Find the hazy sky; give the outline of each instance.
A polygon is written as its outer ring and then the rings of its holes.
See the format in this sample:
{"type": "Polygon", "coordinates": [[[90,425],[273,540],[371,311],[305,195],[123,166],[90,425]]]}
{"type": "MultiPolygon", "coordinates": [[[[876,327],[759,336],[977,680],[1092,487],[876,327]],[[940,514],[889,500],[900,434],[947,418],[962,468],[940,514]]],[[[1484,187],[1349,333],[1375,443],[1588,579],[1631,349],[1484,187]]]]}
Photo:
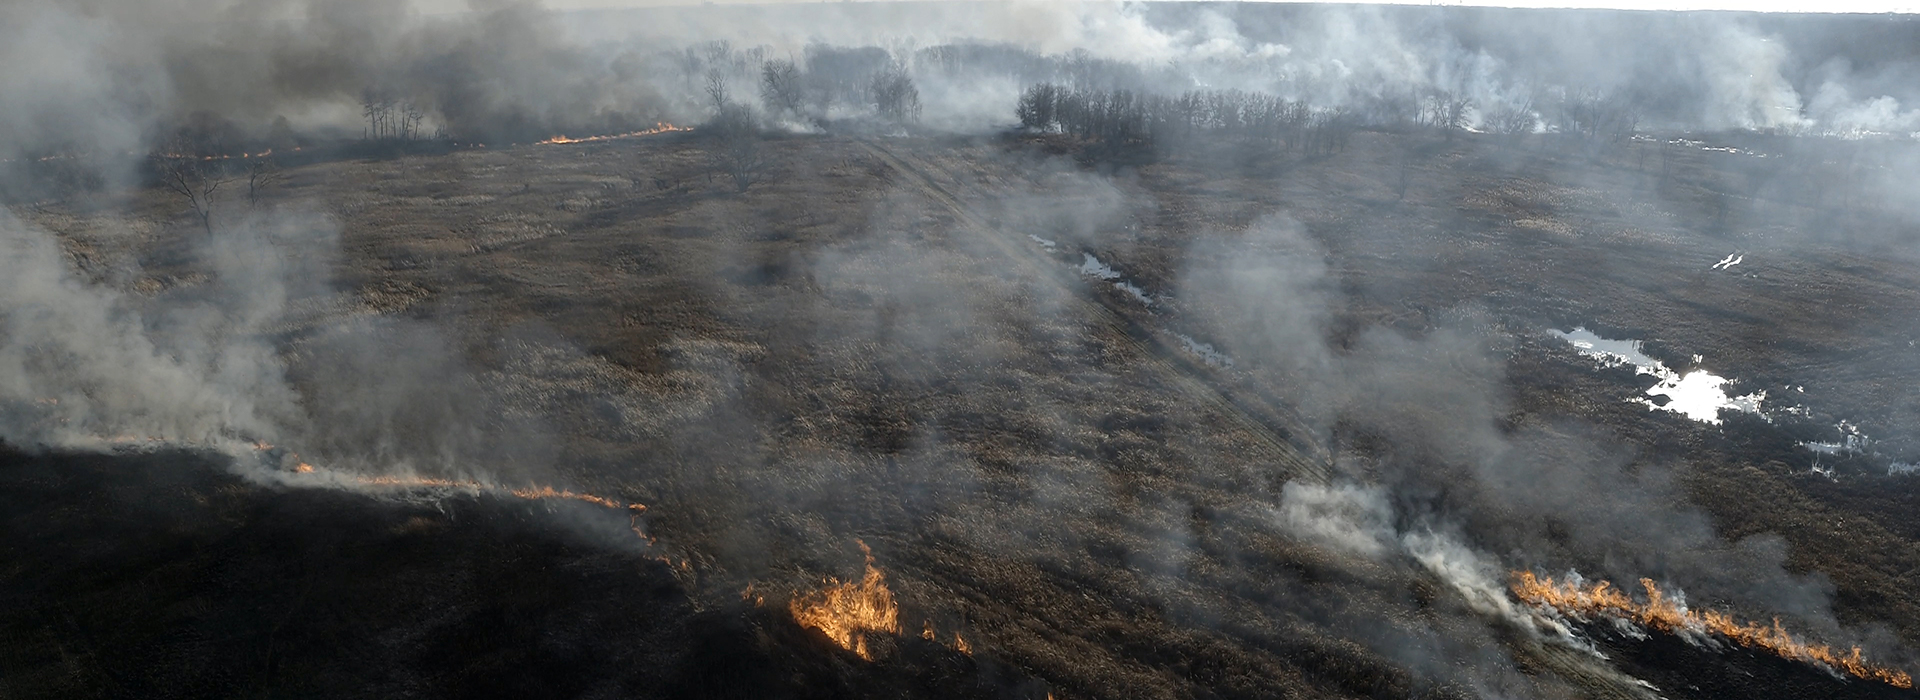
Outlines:
{"type": "MultiPolygon", "coordinates": [[[[1515,0],[1473,1],[1385,0],[1391,4],[1519,7],[1562,7],[1649,10],[1729,10],[1779,12],[1870,13],[1900,12],[1910,13],[1920,9],[1920,0],[1597,0],[1515,0]]],[[[618,7],[691,5],[700,3],[683,0],[547,0],[547,6],[557,8],[618,7]]],[[[718,0],[719,2],[762,3],[769,0],[718,0]]],[[[772,0],[778,2],[811,1],[817,0],[772,0]]]]}

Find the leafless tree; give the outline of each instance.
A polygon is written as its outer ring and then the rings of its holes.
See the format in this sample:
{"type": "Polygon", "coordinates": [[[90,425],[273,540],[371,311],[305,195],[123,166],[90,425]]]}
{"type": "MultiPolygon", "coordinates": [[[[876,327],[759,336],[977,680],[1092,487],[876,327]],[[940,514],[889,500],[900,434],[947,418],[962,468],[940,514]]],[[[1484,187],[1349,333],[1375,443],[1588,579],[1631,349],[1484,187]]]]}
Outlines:
{"type": "Polygon", "coordinates": [[[426,114],[415,104],[411,102],[405,102],[401,108],[400,117],[402,121],[400,138],[408,140],[416,140],[420,138],[420,130],[426,114]]]}
{"type": "Polygon", "coordinates": [[[738,192],[745,192],[754,184],[762,180],[768,163],[764,152],[758,117],[750,106],[732,103],[722,104],[715,118],[698,130],[709,137],[709,158],[716,168],[730,179],[738,192]]]}
{"type": "Polygon", "coordinates": [[[902,123],[916,120],[921,112],[921,105],[917,89],[903,67],[894,64],[876,74],[871,83],[871,95],[879,114],[892,121],[902,123]]]}
{"type": "Polygon", "coordinates": [[[1440,127],[1445,133],[1447,139],[1451,140],[1455,131],[1463,129],[1467,126],[1466,117],[1468,110],[1473,109],[1473,100],[1463,95],[1448,92],[1443,94],[1439,99],[1440,113],[1440,127]]]}
{"type": "Polygon", "coordinates": [[[1486,124],[1492,132],[1508,135],[1524,135],[1534,132],[1537,122],[1533,102],[1529,99],[1516,104],[1491,110],[1487,113],[1486,124]]]}
{"type": "Polygon", "coordinates": [[[762,65],[761,82],[761,96],[768,109],[773,111],[776,116],[785,114],[798,115],[801,111],[804,101],[803,75],[793,60],[769,60],[762,65]]]}
{"type": "Polygon", "coordinates": [[[363,117],[368,121],[364,136],[370,140],[380,140],[385,138],[392,122],[393,98],[383,91],[372,88],[365,88],[362,93],[363,117]]]}
{"type": "Polygon", "coordinates": [[[719,66],[710,66],[706,72],[704,82],[705,92],[716,115],[720,115],[730,103],[730,96],[728,86],[728,77],[723,67],[719,66]]]}
{"type": "Polygon", "coordinates": [[[681,70],[688,92],[692,91],[696,77],[702,74],[704,60],[698,48],[693,46],[689,46],[672,55],[674,64],[681,70]]]}
{"type": "Polygon", "coordinates": [[[247,182],[247,200],[250,208],[257,207],[264,196],[266,190],[281,180],[283,174],[276,162],[268,156],[258,156],[248,162],[246,170],[247,182]]]}
{"type": "Polygon", "coordinates": [[[395,140],[416,140],[422,138],[422,128],[426,115],[425,111],[414,102],[400,99],[388,91],[368,87],[362,93],[362,105],[363,117],[366,121],[365,138],[372,141],[395,140]]]}
{"type": "Polygon", "coordinates": [[[170,139],[150,156],[155,171],[163,186],[185,199],[206,233],[211,236],[215,194],[232,179],[226,158],[208,144],[183,133],[170,139]]]}
{"type": "Polygon", "coordinates": [[[1058,87],[1050,83],[1035,84],[1024,91],[1016,107],[1016,112],[1024,128],[1031,131],[1051,131],[1056,121],[1056,107],[1061,91],[1058,87]]]}

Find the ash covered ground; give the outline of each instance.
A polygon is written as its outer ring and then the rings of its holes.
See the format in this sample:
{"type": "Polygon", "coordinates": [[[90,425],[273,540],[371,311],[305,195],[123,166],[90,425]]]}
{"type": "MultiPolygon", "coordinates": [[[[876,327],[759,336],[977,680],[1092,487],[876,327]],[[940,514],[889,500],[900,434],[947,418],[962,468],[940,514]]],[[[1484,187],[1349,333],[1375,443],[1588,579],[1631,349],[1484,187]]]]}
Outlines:
{"type": "Polygon", "coordinates": [[[216,36],[151,7],[26,5],[0,14],[61,43],[14,41],[0,55],[61,70],[0,77],[7,135],[0,235],[0,696],[1717,698],[1909,697],[1920,631],[1913,419],[1920,295],[1909,171],[1920,161],[1897,44],[1920,28],[1906,19],[1348,7],[873,4],[810,16],[784,5],[565,14],[521,4],[441,15],[356,4],[251,4],[216,36]],[[1546,597],[1519,584],[1524,571],[1565,585],[1546,597]]]}

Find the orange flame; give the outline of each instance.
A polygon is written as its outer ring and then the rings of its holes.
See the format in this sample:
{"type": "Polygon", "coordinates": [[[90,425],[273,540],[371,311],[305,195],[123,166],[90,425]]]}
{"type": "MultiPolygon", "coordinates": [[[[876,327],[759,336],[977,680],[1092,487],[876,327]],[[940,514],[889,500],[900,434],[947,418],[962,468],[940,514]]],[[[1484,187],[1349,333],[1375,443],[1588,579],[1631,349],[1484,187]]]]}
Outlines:
{"type": "MultiPolygon", "coordinates": [[[[387,476],[362,476],[349,474],[344,476],[362,485],[401,488],[454,488],[505,494],[528,500],[574,500],[613,509],[627,509],[636,513],[647,510],[643,504],[628,503],[592,494],[565,489],[557,490],[549,485],[533,485],[523,488],[511,488],[492,486],[476,481],[458,481],[428,478],[387,476]]],[[[295,461],[294,473],[313,474],[316,469],[312,464],[298,460],[298,453],[288,453],[287,457],[295,461]]],[[[275,445],[256,439],[252,444],[254,450],[262,452],[273,450],[275,445]]]]}
{"type": "Polygon", "coordinates": [[[1552,608],[1564,614],[1586,617],[1601,615],[1624,618],[1648,627],[1671,633],[1686,631],[1710,633],[1750,649],[1763,650],[1788,659],[1822,665],[1861,678],[1877,680],[1899,688],[1913,688],[1910,673],[1867,663],[1856,645],[1845,655],[1825,645],[1810,644],[1795,638],[1783,629],[1777,617],[1770,626],[1757,623],[1741,623],[1728,614],[1715,611],[1698,612],[1684,608],[1663,594],[1651,579],[1640,579],[1648,601],[1640,604],[1605,580],[1586,587],[1572,581],[1560,582],[1525,571],[1512,574],[1511,589],[1517,598],[1533,605],[1552,608]]]}
{"type": "MultiPolygon", "coordinates": [[[[153,153],[154,157],[166,160],[191,160],[210,161],[243,160],[272,157],[273,152],[272,148],[258,153],[225,154],[211,155],[199,155],[175,153],[153,153]]],[[[49,160],[57,157],[50,156],[39,160],[49,160]]],[[[292,150],[298,151],[302,149],[296,148],[292,150]]],[[[67,156],[59,156],[56,158],[64,158],[67,156]]]]}
{"type": "Polygon", "coordinates": [[[577,493],[570,490],[556,490],[549,486],[543,486],[536,488],[514,489],[509,490],[510,495],[531,500],[554,499],[575,500],[614,509],[645,510],[645,506],[637,503],[630,504],[586,493],[577,493]]]}
{"type": "Polygon", "coordinates": [[[860,542],[867,560],[864,578],[858,582],[841,582],[831,576],[827,580],[827,587],[820,592],[794,598],[788,606],[798,624],[820,630],[842,648],[852,651],[863,659],[871,661],[875,658],[867,643],[867,633],[899,634],[898,606],[885,582],[885,576],[874,566],[870,547],[860,542]]]}
{"type": "Polygon", "coordinates": [[[692,127],[679,127],[663,122],[658,122],[654,128],[620,134],[593,136],[578,138],[573,138],[563,135],[558,135],[536,143],[536,145],[571,144],[648,136],[662,133],[692,131],[692,127]]]}
{"type": "MultiPolygon", "coordinates": [[[[596,495],[568,490],[557,490],[550,486],[531,486],[523,488],[512,488],[489,485],[478,481],[461,481],[433,478],[385,476],[349,476],[362,485],[401,488],[424,488],[463,489],[508,495],[528,500],[574,500],[613,509],[625,509],[638,512],[646,509],[643,504],[624,502],[596,495]]],[[[312,472],[311,466],[301,462],[301,472],[312,472]]]]}
{"type": "MultiPolygon", "coordinates": [[[[971,656],[973,652],[973,647],[957,630],[954,634],[954,642],[950,647],[963,654],[971,656]]],[[[931,620],[925,620],[921,638],[930,641],[938,641],[938,636],[931,620]]]]}

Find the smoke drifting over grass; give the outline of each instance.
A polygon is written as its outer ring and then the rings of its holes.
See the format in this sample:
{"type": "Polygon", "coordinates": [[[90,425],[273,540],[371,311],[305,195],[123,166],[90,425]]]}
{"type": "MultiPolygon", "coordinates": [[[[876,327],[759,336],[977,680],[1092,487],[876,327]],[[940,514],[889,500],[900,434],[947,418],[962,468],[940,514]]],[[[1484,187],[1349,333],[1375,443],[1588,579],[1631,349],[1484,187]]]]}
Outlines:
{"type": "MultiPolygon", "coordinates": [[[[98,265],[55,235],[0,213],[0,440],[47,449],[96,449],[158,441],[226,452],[245,476],[282,483],[300,460],[351,474],[341,485],[547,483],[564,448],[545,420],[566,421],[597,443],[664,446],[661,493],[693,507],[671,516],[723,578],[779,577],[847,558],[847,534],[872,531],[881,557],[929,542],[1014,556],[1029,571],[956,558],[920,566],[994,590],[1048,577],[1124,602],[1163,632],[1185,624],[1300,653],[1328,677],[1372,679],[1343,690],[1555,697],[1571,691],[1526,672],[1493,640],[1533,624],[1502,584],[1510,568],[1659,580],[1840,642],[1861,634],[1834,621],[1828,581],[1787,567],[1787,545],[1770,534],[1728,540],[1675,486],[1682,465],[1638,457],[1625,437],[1564,418],[1520,414],[1508,404],[1506,365],[1516,341],[1470,307],[1417,331],[1352,322],[1341,313],[1349,280],[1328,265],[1328,245],[1276,206],[1218,216],[1165,266],[1122,263],[1157,204],[1130,199],[1125,164],[1101,173],[1027,153],[1024,182],[994,182],[1000,197],[967,198],[972,173],[914,173],[868,141],[832,177],[884,171],[897,190],[848,235],[769,260],[711,262],[700,299],[762,341],[683,337],[660,343],[666,368],[633,369],[524,328],[496,341],[491,371],[469,370],[461,337],[425,319],[378,313],[332,287],[339,224],[321,216],[270,210],[223,218],[185,252],[207,275],[155,292],[130,284],[138,269],[98,265]],[[1295,444],[1332,447],[1331,478],[1275,478],[1282,466],[1231,460],[1257,441],[1200,434],[1227,422],[1233,398],[1178,403],[1181,393],[1214,378],[1270,400],[1304,427],[1295,444]],[[1178,328],[1223,358],[1204,379],[1157,374],[1173,364],[1142,340],[1178,328]],[[1140,302],[1120,311],[1088,301],[1122,274],[1140,302]],[[1100,284],[1077,288],[1072,265],[1099,272],[1100,284]]],[[[1622,141],[1639,129],[1745,129],[1852,136],[1917,128],[1900,56],[1864,65],[1831,33],[1752,17],[1620,15],[1359,8],[1000,3],[669,9],[556,16],[528,3],[476,3],[471,12],[429,16],[390,2],[19,3],[0,10],[0,93],[0,182],[11,197],[41,200],[54,170],[96,192],[137,180],[139,157],[187,130],[211,156],[341,140],[504,144],[627,132],[754,105],[770,129],[812,133],[1009,132],[1021,90],[1043,82],[1075,94],[1233,100],[1253,93],[1308,106],[1323,122],[1396,134],[1440,127],[1622,141]],[[794,60],[790,104],[761,89],[770,61],[794,60]]],[[[692,236],[788,237],[788,222],[727,219],[757,195],[743,182],[732,198],[709,196],[692,236]]],[[[902,565],[901,599],[934,599],[911,568],[902,565]]],[[[1032,606],[1085,612],[1078,592],[1032,606]]],[[[619,200],[609,219],[668,203],[619,200]]],[[[1904,202],[1895,161],[1881,199],[1904,202]]],[[[1196,132],[1241,135],[1253,127],[1221,122],[1196,132]]],[[[1039,143],[1057,136],[1050,120],[1027,129],[1039,143]]],[[[698,266],[635,255],[620,264],[698,266]]]]}
{"type": "MultiPolygon", "coordinates": [[[[1507,405],[1502,349],[1513,344],[1470,312],[1457,315],[1466,321],[1415,334],[1380,328],[1361,329],[1339,347],[1329,322],[1342,298],[1330,290],[1324,253],[1287,218],[1266,218],[1239,232],[1209,234],[1195,242],[1178,296],[1180,309],[1249,373],[1272,376],[1289,396],[1314,397],[1299,406],[1341,456],[1341,484],[1288,481],[1277,495],[1273,526],[1295,538],[1366,559],[1415,563],[1452,585],[1476,610],[1529,627],[1528,617],[1507,598],[1504,582],[1509,568],[1568,571],[1628,580],[1651,578],[1757,613],[1786,615],[1820,637],[1847,641],[1879,636],[1876,631],[1842,630],[1830,612],[1831,585],[1821,574],[1789,571],[1783,540],[1769,533],[1729,541],[1718,535],[1706,514],[1686,501],[1674,478],[1675,465],[1638,459],[1626,438],[1566,419],[1514,416],[1507,405]]],[[[1904,655],[1896,643],[1881,651],[1904,655]]]]}
{"type": "Polygon", "coordinates": [[[122,289],[138,269],[95,269],[93,278],[75,264],[87,257],[63,250],[60,238],[6,214],[0,225],[5,281],[0,287],[0,379],[0,439],[21,447],[88,450],[185,446],[229,455],[240,475],[270,484],[296,476],[295,463],[314,463],[345,477],[298,477],[316,485],[365,486],[355,479],[402,476],[481,484],[545,481],[553,458],[537,418],[508,419],[446,338],[427,321],[354,316],[317,322],[313,317],[347,298],[333,294],[329,261],[337,255],[336,225],[320,216],[260,212],[216,229],[214,235],[192,249],[207,277],[148,295],[122,289]]]}
{"type": "MultiPolygon", "coordinates": [[[[258,337],[276,317],[285,298],[284,276],[228,280],[206,292],[211,298],[149,310],[146,301],[79,277],[55,236],[0,213],[0,236],[4,236],[4,290],[0,300],[7,310],[0,361],[6,369],[0,391],[6,405],[5,436],[10,442],[62,446],[100,440],[153,438],[207,444],[277,437],[281,421],[297,410],[275,349],[258,337]]],[[[245,240],[230,240],[213,256],[216,266],[236,268],[243,277],[258,269],[272,270],[278,258],[256,259],[245,240]]]]}

